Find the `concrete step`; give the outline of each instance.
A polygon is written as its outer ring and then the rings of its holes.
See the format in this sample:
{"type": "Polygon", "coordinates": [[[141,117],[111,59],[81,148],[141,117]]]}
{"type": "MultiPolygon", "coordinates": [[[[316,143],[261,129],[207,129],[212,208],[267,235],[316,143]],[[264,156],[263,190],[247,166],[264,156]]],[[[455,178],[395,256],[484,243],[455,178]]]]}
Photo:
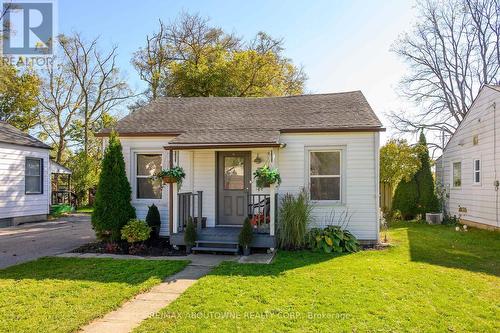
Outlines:
{"type": "Polygon", "coordinates": [[[236,241],[217,240],[196,240],[195,242],[198,246],[201,242],[201,244],[218,244],[233,245],[237,246],[240,244],[236,241]]]}
{"type": "Polygon", "coordinates": [[[192,251],[211,252],[227,252],[238,253],[240,249],[236,248],[224,247],[211,247],[197,246],[192,248],[192,251]]]}

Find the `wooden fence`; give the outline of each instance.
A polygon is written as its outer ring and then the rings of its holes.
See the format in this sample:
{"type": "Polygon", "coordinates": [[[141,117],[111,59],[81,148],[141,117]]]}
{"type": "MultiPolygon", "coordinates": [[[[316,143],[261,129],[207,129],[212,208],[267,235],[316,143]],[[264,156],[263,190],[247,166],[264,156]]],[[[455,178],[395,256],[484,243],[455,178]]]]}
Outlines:
{"type": "Polygon", "coordinates": [[[391,184],[389,183],[381,182],[379,187],[380,193],[380,201],[379,203],[380,209],[384,211],[393,209],[392,208],[392,203],[393,189],[391,184]]]}

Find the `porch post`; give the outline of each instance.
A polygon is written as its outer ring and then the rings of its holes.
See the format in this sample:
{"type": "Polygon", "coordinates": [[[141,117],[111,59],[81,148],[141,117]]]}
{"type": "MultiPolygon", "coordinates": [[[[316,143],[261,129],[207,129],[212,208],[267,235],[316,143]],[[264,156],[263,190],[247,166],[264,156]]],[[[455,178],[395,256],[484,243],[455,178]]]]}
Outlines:
{"type": "Polygon", "coordinates": [[[271,184],[270,187],[270,236],[274,236],[275,234],[275,211],[276,207],[275,200],[275,189],[276,185],[275,184],[271,184]]]}
{"type": "Polygon", "coordinates": [[[172,221],[173,225],[172,230],[173,233],[178,233],[178,214],[179,214],[178,210],[179,206],[178,201],[178,186],[177,182],[172,184],[173,189],[173,193],[172,202],[173,200],[172,207],[172,221]]]}
{"type": "MultiPolygon", "coordinates": [[[[169,219],[168,223],[169,227],[169,234],[172,234],[173,230],[174,221],[173,220],[174,216],[173,211],[174,204],[173,206],[174,187],[172,182],[169,185],[169,196],[168,194],[169,207],[168,211],[169,215],[169,219]]],[[[169,169],[173,168],[173,151],[171,148],[169,151],[169,169]]]]}
{"type": "MultiPolygon", "coordinates": [[[[270,187],[270,236],[274,236],[275,235],[276,213],[276,199],[275,201],[276,195],[276,184],[271,184],[270,187]]],[[[278,168],[278,149],[274,148],[272,148],[272,158],[273,156],[271,163],[273,167],[278,168]]]]}

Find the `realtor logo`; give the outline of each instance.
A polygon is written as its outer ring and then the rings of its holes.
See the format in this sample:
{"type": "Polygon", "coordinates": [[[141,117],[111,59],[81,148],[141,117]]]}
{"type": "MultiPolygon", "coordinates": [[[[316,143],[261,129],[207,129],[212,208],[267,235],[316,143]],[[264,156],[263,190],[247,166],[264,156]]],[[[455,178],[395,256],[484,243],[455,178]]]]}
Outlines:
{"type": "Polygon", "coordinates": [[[7,1],[3,2],[2,11],[2,15],[3,37],[1,49],[4,55],[49,56],[53,54],[52,42],[54,38],[54,2],[47,0],[42,2],[32,1],[7,1]]]}

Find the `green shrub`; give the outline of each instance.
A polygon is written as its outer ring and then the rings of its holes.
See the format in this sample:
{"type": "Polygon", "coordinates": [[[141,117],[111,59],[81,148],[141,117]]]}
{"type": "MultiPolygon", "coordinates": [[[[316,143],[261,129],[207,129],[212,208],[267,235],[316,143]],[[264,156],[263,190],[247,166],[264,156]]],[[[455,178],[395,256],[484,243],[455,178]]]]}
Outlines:
{"type": "Polygon", "coordinates": [[[161,223],[161,219],[160,214],[158,208],[155,204],[151,204],[153,205],[149,206],[148,211],[146,218],[146,223],[151,227],[152,231],[151,236],[156,239],[159,238],[159,235],[161,223]]]}
{"type": "Polygon", "coordinates": [[[349,253],[358,251],[360,249],[360,245],[356,237],[347,230],[343,229],[339,226],[328,226],[324,229],[318,228],[312,228],[307,235],[307,243],[310,248],[317,251],[323,251],[326,253],[338,252],[337,253],[347,252],[349,253]]]}
{"type": "Polygon", "coordinates": [[[129,243],[133,243],[146,241],[150,236],[151,231],[151,227],[149,227],[145,221],[137,219],[132,219],[122,228],[121,233],[121,238],[129,243]]]}
{"type": "Polygon", "coordinates": [[[186,246],[191,247],[195,245],[195,242],[197,238],[196,229],[195,225],[192,218],[190,217],[189,216],[187,223],[184,235],[184,241],[186,246]]]}
{"type": "Polygon", "coordinates": [[[126,175],[121,143],[118,138],[116,132],[113,131],[110,136],[109,143],[102,162],[102,168],[95,198],[94,209],[92,216],[92,224],[97,236],[102,239],[116,241],[120,239],[120,232],[123,226],[127,224],[130,220],[136,217],[135,210],[131,203],[131,188],[126,175]]]}
{"type": "Polygon", "coordinates": [[[275,183],[279,185],[281,183],[281,179],[280,174],[277,168],[271,169],[269,166],[265,165],[262,167],[257,168],[253,175],[255,180],[256,180],[256,185],[257,189],[261,190],[261,189],[275,183]]]}
{"type": "Polygon", "coordinates": [[[250,221],[251,220],[247,217],[244,221],[243,226],[240,232],[239,237],[239,244],[243,247],[247,247],[251,244],[253,236],[253,232],[252,227],[250,221]]]}
{"type": "Polygon", "coordinates": [[[409,220],[415,218],[419,211],[418,206],[418,187],[416,182],[414,178],[409,181],[404,180],[406,179],[401,180],[396,189],[393,199],[392,208],[394,211],[398,211],[402,218],[409,220]]]}
{"type": "Polygon", "coordinates": [[[414,176],[416,182],[418,187],[418,211],[423,217],[427,213],[438,212],[440,207],[438,198],[435,191],[434,179],[432,175],[428,149],[427,147],[425,135],[421,132],[418,146],[418,156],[421,163],[421,166],[414,176]]]}
{"type": "Polygon", "coordinates": [[[278,247],[285,249],[298,249],[303,247],[305,243],[305,237],[308,225],[310,224],[312,217],[312,208],[313,208],[305,191],[301,191],[301,193],[296,196],[288,193],[284,195],[280,202],[279,221],[277,231],[277,239],[278,247]]]}

